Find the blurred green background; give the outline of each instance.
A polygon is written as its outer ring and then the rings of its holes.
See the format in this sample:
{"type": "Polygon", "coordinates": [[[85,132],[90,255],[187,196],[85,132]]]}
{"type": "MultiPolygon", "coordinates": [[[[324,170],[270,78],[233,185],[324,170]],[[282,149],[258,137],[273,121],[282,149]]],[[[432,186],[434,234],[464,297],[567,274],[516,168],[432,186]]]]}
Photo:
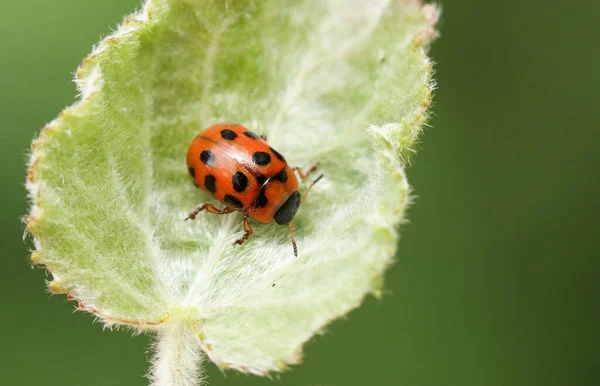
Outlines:
{"type": "MultiPolygon", "coordinates": [[[[410,223],[404,226],[397,262],[387,276],[387,295],[380,301],[370,299],[349,317],[330,326],[327,334],[316,338],[306,346],[305,363],[272,380],[220,371],[208,364],[209,385],[357,386],[362,385],[441,386],[600,385],[599,280],[600,114],[598,90],[600,83],[599,2],[586,0],[570,5],[561,1],[469,1],[443,2],[442,36],[432,47],[438,85],[431,123],[409,176],[418,198],[409,212],[410,223]]],[[[0,4],[0,111],[2,231],[0,280],[2,348],[0,352],[1,381],[2,385],[144,385],[150,339],[124,331],[107,332],[87,314],[73,312],[75,304],[45,291],[45,270],[30,268],[20,218],[27,210],[24,185],[28,145],[42,126],[75,100],[72,72],[97,41],[137,6],[137,0],[105,0],[101,2],[74,0],[3,0],[0,4]]]]}

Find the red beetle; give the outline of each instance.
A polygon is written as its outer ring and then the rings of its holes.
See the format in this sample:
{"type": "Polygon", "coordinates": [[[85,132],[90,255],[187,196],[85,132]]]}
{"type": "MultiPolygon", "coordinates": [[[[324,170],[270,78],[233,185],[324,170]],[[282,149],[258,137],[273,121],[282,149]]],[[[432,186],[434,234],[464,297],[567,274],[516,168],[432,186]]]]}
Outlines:
{"type": "Polygon", "coordinates": [[[289,223],[294,253],[297,257],[297,249],[294,236],[294,226],[292,221],[301,203],[304,202],[311,188],[323,175],[318,176],[310,185],[302,198],[298,191],[298,181],[294,172],[298,172],[302,180],[317,169],[315,165],[306,173],[299,167],[292,168],[287,163],[284,156],[268,145],[265,136],[259,136],[242,126],[234,124],[219,124],[203,130],[192,142],[187,153],[188,171],[194,182],[195,186],[203,189],[226,206],[221,210],[209,203],[205,203],[197,207],[186,219],[193,219],[203,210],[216,214],[227,214],[236,211],[244,211],[244,226],[245,234],[233,245],[242,245],[253,233],[248,218],[252,218],[261,223],[268,223],[274,220],[281,225],[289,223]]]}

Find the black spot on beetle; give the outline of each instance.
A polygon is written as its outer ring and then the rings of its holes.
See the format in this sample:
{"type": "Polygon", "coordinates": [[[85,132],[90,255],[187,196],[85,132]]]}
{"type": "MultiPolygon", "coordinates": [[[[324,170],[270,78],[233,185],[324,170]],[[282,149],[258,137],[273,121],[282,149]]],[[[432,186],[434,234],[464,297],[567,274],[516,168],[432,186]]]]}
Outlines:
{"type": "Polygon", "coordinates": [[[267,206],[268,200],[266,196],[265,195],[263,190],[260,191],[260,192],[253,202],[252,206],[255,208],[263,208],[267,206]]]}
{"type": "Polygon", "coordinates": [[[205,150],[201,152],[200,158],[203,163],[210,167],[213,167],[215,162],[215,156],[213,152],[209,150],[205,150]]]}
{"type": "Polygon", "coordinates": [[[195,175],[195,171],[193,167],[189,167],[189,173],[194,179],[195,175]]]}
{"type": "Polygon", "coordinates": [[[233,186],[236,191],[240,193],[245,191],[248,185],[248,180],[247,176],[243,173],[238,171],[233,175],[232,180],[233,186]]]}
{"type": "Polygon", "coordinates": [[[258,174],[256,177],[257,183],[261,186],[267,181],[267,177],[261,174],[258,174]]]}
{"type": "Polygon", "coordinates": [[[205,188],[210,192],[214,194],[216,191],[216,179],[213,175],[207,174],[204,180],[204,182],[205,188]]]}
{"type": "Polygon", "coordinates": [[[283,155],[271,147],[270,148],[270,149],[277,158],[281,161],[285,162],[285,159],[283,155]]]}
{"type": "Polygon", "coordinates": [[[245,131],[247,132],[242,133],[246,136],[253,139],[258,140],[259,138],[259,136],[254,133],[250,131],[245,131]]]}
{"type": "Polygon", "coordinates": [[[231,195],[227,194],[226,196],[225,194],[224,200],[225,202],[238,209],[239,209],[243,208],[243,203],[237,198],[231,195]]]}
{"type": "Polygon", "coordinates": [[[270,163],[271,162],[271,158],[269,154],[265,152],[262,152],[258,151],[260,152],[255,152],[252,156],[253,162],[258,165],[260,166],[264,166],[270,163]]]}
{"type": "Polygon", "coordinates": [[[238,135],[233,131],[229,129],[222,129],[220,133],[222,138],[228,140],[235,140],[235,137],[236,139],[238,135]]]}
{"type": "Polygon", "coordinates": [[[273,180],[277,180],[283,183],[287,182],[288,178],[288,176],[286,170],[287,169],[283,169],[280,171],[272,177],[273,180]]]}

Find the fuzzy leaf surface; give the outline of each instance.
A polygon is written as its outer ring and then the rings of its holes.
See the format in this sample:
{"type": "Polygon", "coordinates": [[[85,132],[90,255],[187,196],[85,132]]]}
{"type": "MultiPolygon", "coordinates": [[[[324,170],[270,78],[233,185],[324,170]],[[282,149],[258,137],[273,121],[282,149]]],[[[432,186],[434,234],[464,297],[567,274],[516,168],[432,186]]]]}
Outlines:
{"type": "Polygon", "coordinates": [[[358,306],[367,293],[380,294],[383,273],[393,258],[409,193],[404,168],[426,117],[432,93],[431,65],[426,56],[427,45],[435,34],[436,8],[411,0],[339,0],[253,1],[155,0],[147,2],[140,12],[126,19],[117,31],[102,41],[76,72],[81,100],[61,113],[34,141],[27,184],[33,204],[26,224],[36,241],[32,261],[45,265],[52,274],[51,291],[68,294],[108,324],[159,330],[175,324],[191,327],[207,355],[220,366],[261,374],[280,370],[301,360],[301,346],[327,323],[358,306]],[[313,189],[294,220],[300,257],[293,257],[287,226],[254,224],[255,235],[241,247],[231,246],[243,233],[241,213],[219,216],[203,213],[193,221],[183,221],[200,202],[218,203],[192,185],[184,160],[190,141],[204,128],[220,122],[240,123],[256,133],[267,135],[272,146],[284,154],[289,164],[306,168],[318,162],[324,177],[313,189]]]}

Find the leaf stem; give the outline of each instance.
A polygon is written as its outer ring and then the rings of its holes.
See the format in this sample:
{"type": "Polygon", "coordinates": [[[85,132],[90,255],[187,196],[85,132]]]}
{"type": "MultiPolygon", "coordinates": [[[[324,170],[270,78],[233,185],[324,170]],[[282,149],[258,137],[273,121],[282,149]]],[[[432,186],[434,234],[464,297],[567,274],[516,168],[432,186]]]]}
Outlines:
{"type": "Polygon", "coordinates": [[[172,323],[159,330],[156,343],[154,348],[155,352],[153,357],[151,371],[149,377],[151,381],[151,386],[196,386],[202,383],[202,373],[201,364],[203,357],[199,339],[191,328],[184,323],[172,323]]]}

